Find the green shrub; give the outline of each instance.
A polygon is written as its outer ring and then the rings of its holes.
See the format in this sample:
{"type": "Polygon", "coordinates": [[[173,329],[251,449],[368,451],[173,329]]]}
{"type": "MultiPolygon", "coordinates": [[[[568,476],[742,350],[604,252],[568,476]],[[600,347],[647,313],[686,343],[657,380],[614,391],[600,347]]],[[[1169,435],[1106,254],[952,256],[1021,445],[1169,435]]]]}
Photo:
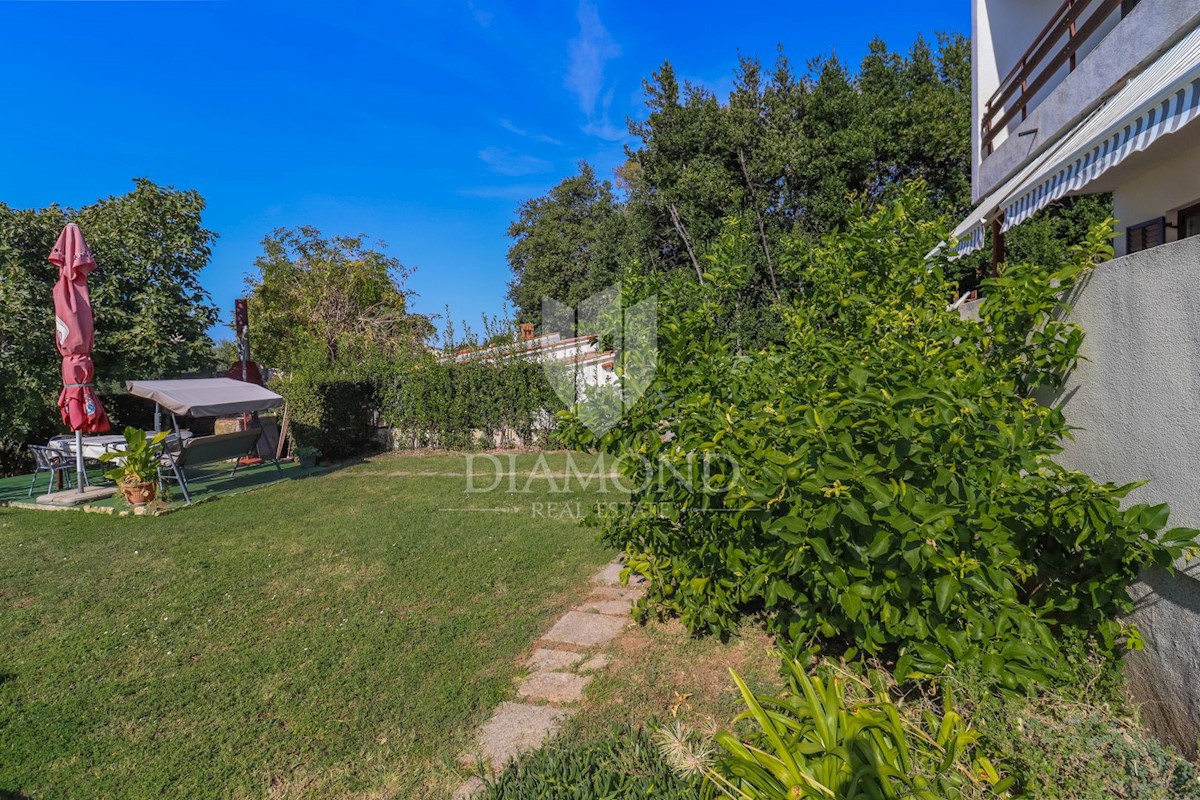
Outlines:
{"type": "Polygon", "coordinates": [[[1016,263],[986,285],[981,322],[966,321],[946,309],[954,288],[944,277],[946,256],[926,257],[943,232],[910,220],[901,201],[861,220],[812,251],[794,249],[780,270],[804,288],[795,302],[778,310],[789,331],[782,345],[741,353],[726,331],[726,299],[745,282],[731,233],[710,256],[704,285],[679,280],[642,285],[659,296],[658,370],[653,386],[616,427],[597,441],[575,424],[572,441],[616,454],[632,491],[629,503],[606,520],[605,540],[625,550],[628,566],[651,581],[641,610],[677,615],[691,630],[727,634],[747,612],[765,610],[782,643],[796,652],[817,644],[894,661],[900,677],[936,676],[954,663],[977,663],[993,681],[1014,688],[1068,678],[1057,642],[1065,629],[1097,633],[1107,650],[1140,644],[1135,631],[1117,622],[1132,606],[1125,589],[1149,564],[1169,565],[1195,542],[1196,530],[1166,530],[1167,506],[1120,506],[1129,487],[1102,483],[1053,461],[1069,431],[1061,411],[1036,402],[1034,392],[1053,391],[1076,360],[1083,330],[1062,320],[1061,295],[1111,250],[1109,226],[1098,227],[1056,270],[1016,263]]]}
{"type": "Polygon", "coordinates": [[[1159,742],[1134,719],[1135,710],[1129,707],[1120,663],[1096,652],[1089,642],[1072,638],[1063,644],[1074,676],[1071,682],[1059,688],[1024,698],[994,693],[974,668],[961,669],[946,681],[973,727],[980,732],[980,747],[997,759],[1014,778],[1013,796],[1041,800],[1109,800],[1113,798],[1136,798],[1142,800],[1195,800],[1200,799],[1200,773],[1195,765],[1159,742]]]}
{"type": "Polygon", "coordinates": [[[392,426],[400,446],[463,449],[479,447],[529,446],[545,444],[555,422],[555,412],[562,408],[547,379],[540,363],[511,358],[462,362],[442,362],[429,358],[397,371],[385,395],[382,417],[392,426]]]}
{"type": "Polygon", "coordinates": [[[1200,797],[1200,776],[1195,765],[1155,740],[1151,734],[1116,715],[1106,706],[1065,703],[1059,697],[1046,700],[998,699],[999,709],[977,712],[976,723],[987,733],[980,740],[1018,778],[1014,788],[1017,796],[1047,800],[1110,800],[1114,798],[1135,798],[1139,800],[1195,800],[1200,797]]]}
{"type": "Polygon", "coordinates": [[[647,734],[639,729],[628,729],[609,737],[583,742],[566,739],[554,741],[510,764],[479,796],[479,800],[606,800],[612,798],[658,798],[662,800],[692,800],[698,796],[699,780],[677,776],[651,743],[647,734]]]}
{"type": "MultiPolygon", "coordinates": [[[[767,800],[818,797],[834,800],[957,800],[963,797],[1001,797],[1012,779],[1001,780],[994,766],[984,757],[972,757],[979,736],[952,709],[948,696],[941,716],[926,712],[923,725],[914,725],[888,698],[882,677],[864,699],[849,698],[843,678],[826,668],[810,676],[798,662],[786,662],[791,691],[776,697],[758,697],[731,671],[748,709],[736,719],[755,722],[755,733],[745,742],[729,730],[716,733],[716,742],[725,752],[704,770],[710,795],[767,800]]],[[[670,735],[665,738],[665,752],[678,750],[670,735]]]]}
{"type": "Polygon", "coordinates": [[[297,445],[315,448],[328,458],[338,460],[357,456],[377,448],[375,419],[378,393],[374,383],[367,380],[346,380],[295,374],[275,382],[272,386],[289,401],[290,433],[297,445]]]}

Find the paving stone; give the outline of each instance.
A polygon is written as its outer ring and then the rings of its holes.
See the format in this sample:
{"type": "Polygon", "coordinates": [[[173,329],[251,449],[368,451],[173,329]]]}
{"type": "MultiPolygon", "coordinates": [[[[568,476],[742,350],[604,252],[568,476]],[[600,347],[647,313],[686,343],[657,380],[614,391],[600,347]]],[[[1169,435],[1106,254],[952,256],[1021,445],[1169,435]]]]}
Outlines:
{"type": "Polygon", "coordinates": [[[607,667],[609,660],[609,656],[605,654],[598,654],[591,657],[577,668],[577,672],[584,673],[600,671],[607,667]]]}
{"type": "Polygon", "coordinates": [[[471,777],[462,783],[454,792],[451,797],[451,800],[468,800],[480,793],[487,787],[480,777],[471,777]]]}
{"type": "Polygon", "coordinates": [[[621,587],[621,586],[600,585],[595,587],[588,598],[588,602],[604,599],[619,599],[638,600],[645,592],[645,585],[621,587]]]}
{"type": "Polygon", "coordinates": [[[543,638],[547,641],[571,644],[587,647],[605,645],[612,641],[627,624],[627,619],[601,614],[570,611],[561,618],[543,638]]]}
{"type": "Polygon", "coordinates": [[[595,582],[605,584],[616,585],[620,585],[620,575],[625,566],[619,562],[614,561],[608,564],[598,573],[591,579],[595,582]]]}
{"type": "Polygon", "coordinates": [[[586,612],[604,614],[614,616],[628,616],[632,607],[632,602],[629,600],[615,599],[605,599],[585,602],[576,610],[586,612]]]}
{"type": "Polygon", "coordinates": [[[592,677],[564,672],[543,671],[531,673],[517,690],[520,696],[531,699],[557,703],[573,703],[581,700],[584,688],[592,677]]]}
{"type": "Polygon", "coordinates": [[[91,501],[108,498],[117,493],[117,487],[85,487],[82,493],[74,488],[36,497],[36,504],[58,507],[78,506],[91,501]]]}
{"type": "Polygon", "coordinates": [[[567,651],[542,648],[536,648],[528,660],[528,665],[535,670],[547,671],[567,669],[583,659],[583,654],[567,651]]]}
{"type": "Polygon", "coordinates": [[[492,717],[481,729],[477,754],[494,769],[499,770],[509,761],[522,753],[536,748],[560,729],[563,720],[573,712],[569,709],[563,709],[546,706],[503,702],[497,708],[492,717]]]}

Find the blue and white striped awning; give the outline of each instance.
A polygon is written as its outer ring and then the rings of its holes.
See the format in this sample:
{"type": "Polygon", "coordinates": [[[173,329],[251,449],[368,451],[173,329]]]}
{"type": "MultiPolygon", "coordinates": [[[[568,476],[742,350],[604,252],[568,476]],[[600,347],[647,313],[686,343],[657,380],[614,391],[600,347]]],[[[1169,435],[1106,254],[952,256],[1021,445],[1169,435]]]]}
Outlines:
{"type": "Polygon", "coordinates": [[[1175,132],[1200,115],[1200,28],[1195,29],[1135,77],[1059,140],[997,189],[988,195],[954,231],[958,256],[982,248],[987,223],[1002,214],[1002,231],[1007,231],[1051,203],[1070,193],[1078,192],[1134,153],[1145,150],[1161,137],[1175,132]]]}

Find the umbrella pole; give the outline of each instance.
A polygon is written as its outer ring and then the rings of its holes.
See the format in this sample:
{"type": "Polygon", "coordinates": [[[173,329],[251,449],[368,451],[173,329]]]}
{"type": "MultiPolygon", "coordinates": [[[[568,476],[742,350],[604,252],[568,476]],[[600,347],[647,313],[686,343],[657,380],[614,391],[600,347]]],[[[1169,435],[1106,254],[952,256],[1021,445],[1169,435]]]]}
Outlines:
{"type": "Polygon", "coordinates": [[[78,430],[75,433],[76,438],[75,445],[77,480],[77,490],[81,495],[84,491],[85,478],[84,463],[84,459],[82,451],[82,431],[78,430]]]}

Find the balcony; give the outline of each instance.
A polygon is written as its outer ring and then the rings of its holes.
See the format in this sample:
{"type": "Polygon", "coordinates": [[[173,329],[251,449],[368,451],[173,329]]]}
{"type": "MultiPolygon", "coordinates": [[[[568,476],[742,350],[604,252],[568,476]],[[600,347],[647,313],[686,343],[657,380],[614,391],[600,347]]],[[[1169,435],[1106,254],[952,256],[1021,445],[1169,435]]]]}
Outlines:
{"type": "Polygon", "coordinates": [[[1014,121],[1022,122],[1027,118],[1031,105],[1062,79],[1076,68],[1078,62],[1095,43],[1112,29],[1117,14],[1124,18],[1140,0],[1064,0],[983,106],[981,124],[981,143],[985,156],[992,154],[996,137],[1014,121]]]}

